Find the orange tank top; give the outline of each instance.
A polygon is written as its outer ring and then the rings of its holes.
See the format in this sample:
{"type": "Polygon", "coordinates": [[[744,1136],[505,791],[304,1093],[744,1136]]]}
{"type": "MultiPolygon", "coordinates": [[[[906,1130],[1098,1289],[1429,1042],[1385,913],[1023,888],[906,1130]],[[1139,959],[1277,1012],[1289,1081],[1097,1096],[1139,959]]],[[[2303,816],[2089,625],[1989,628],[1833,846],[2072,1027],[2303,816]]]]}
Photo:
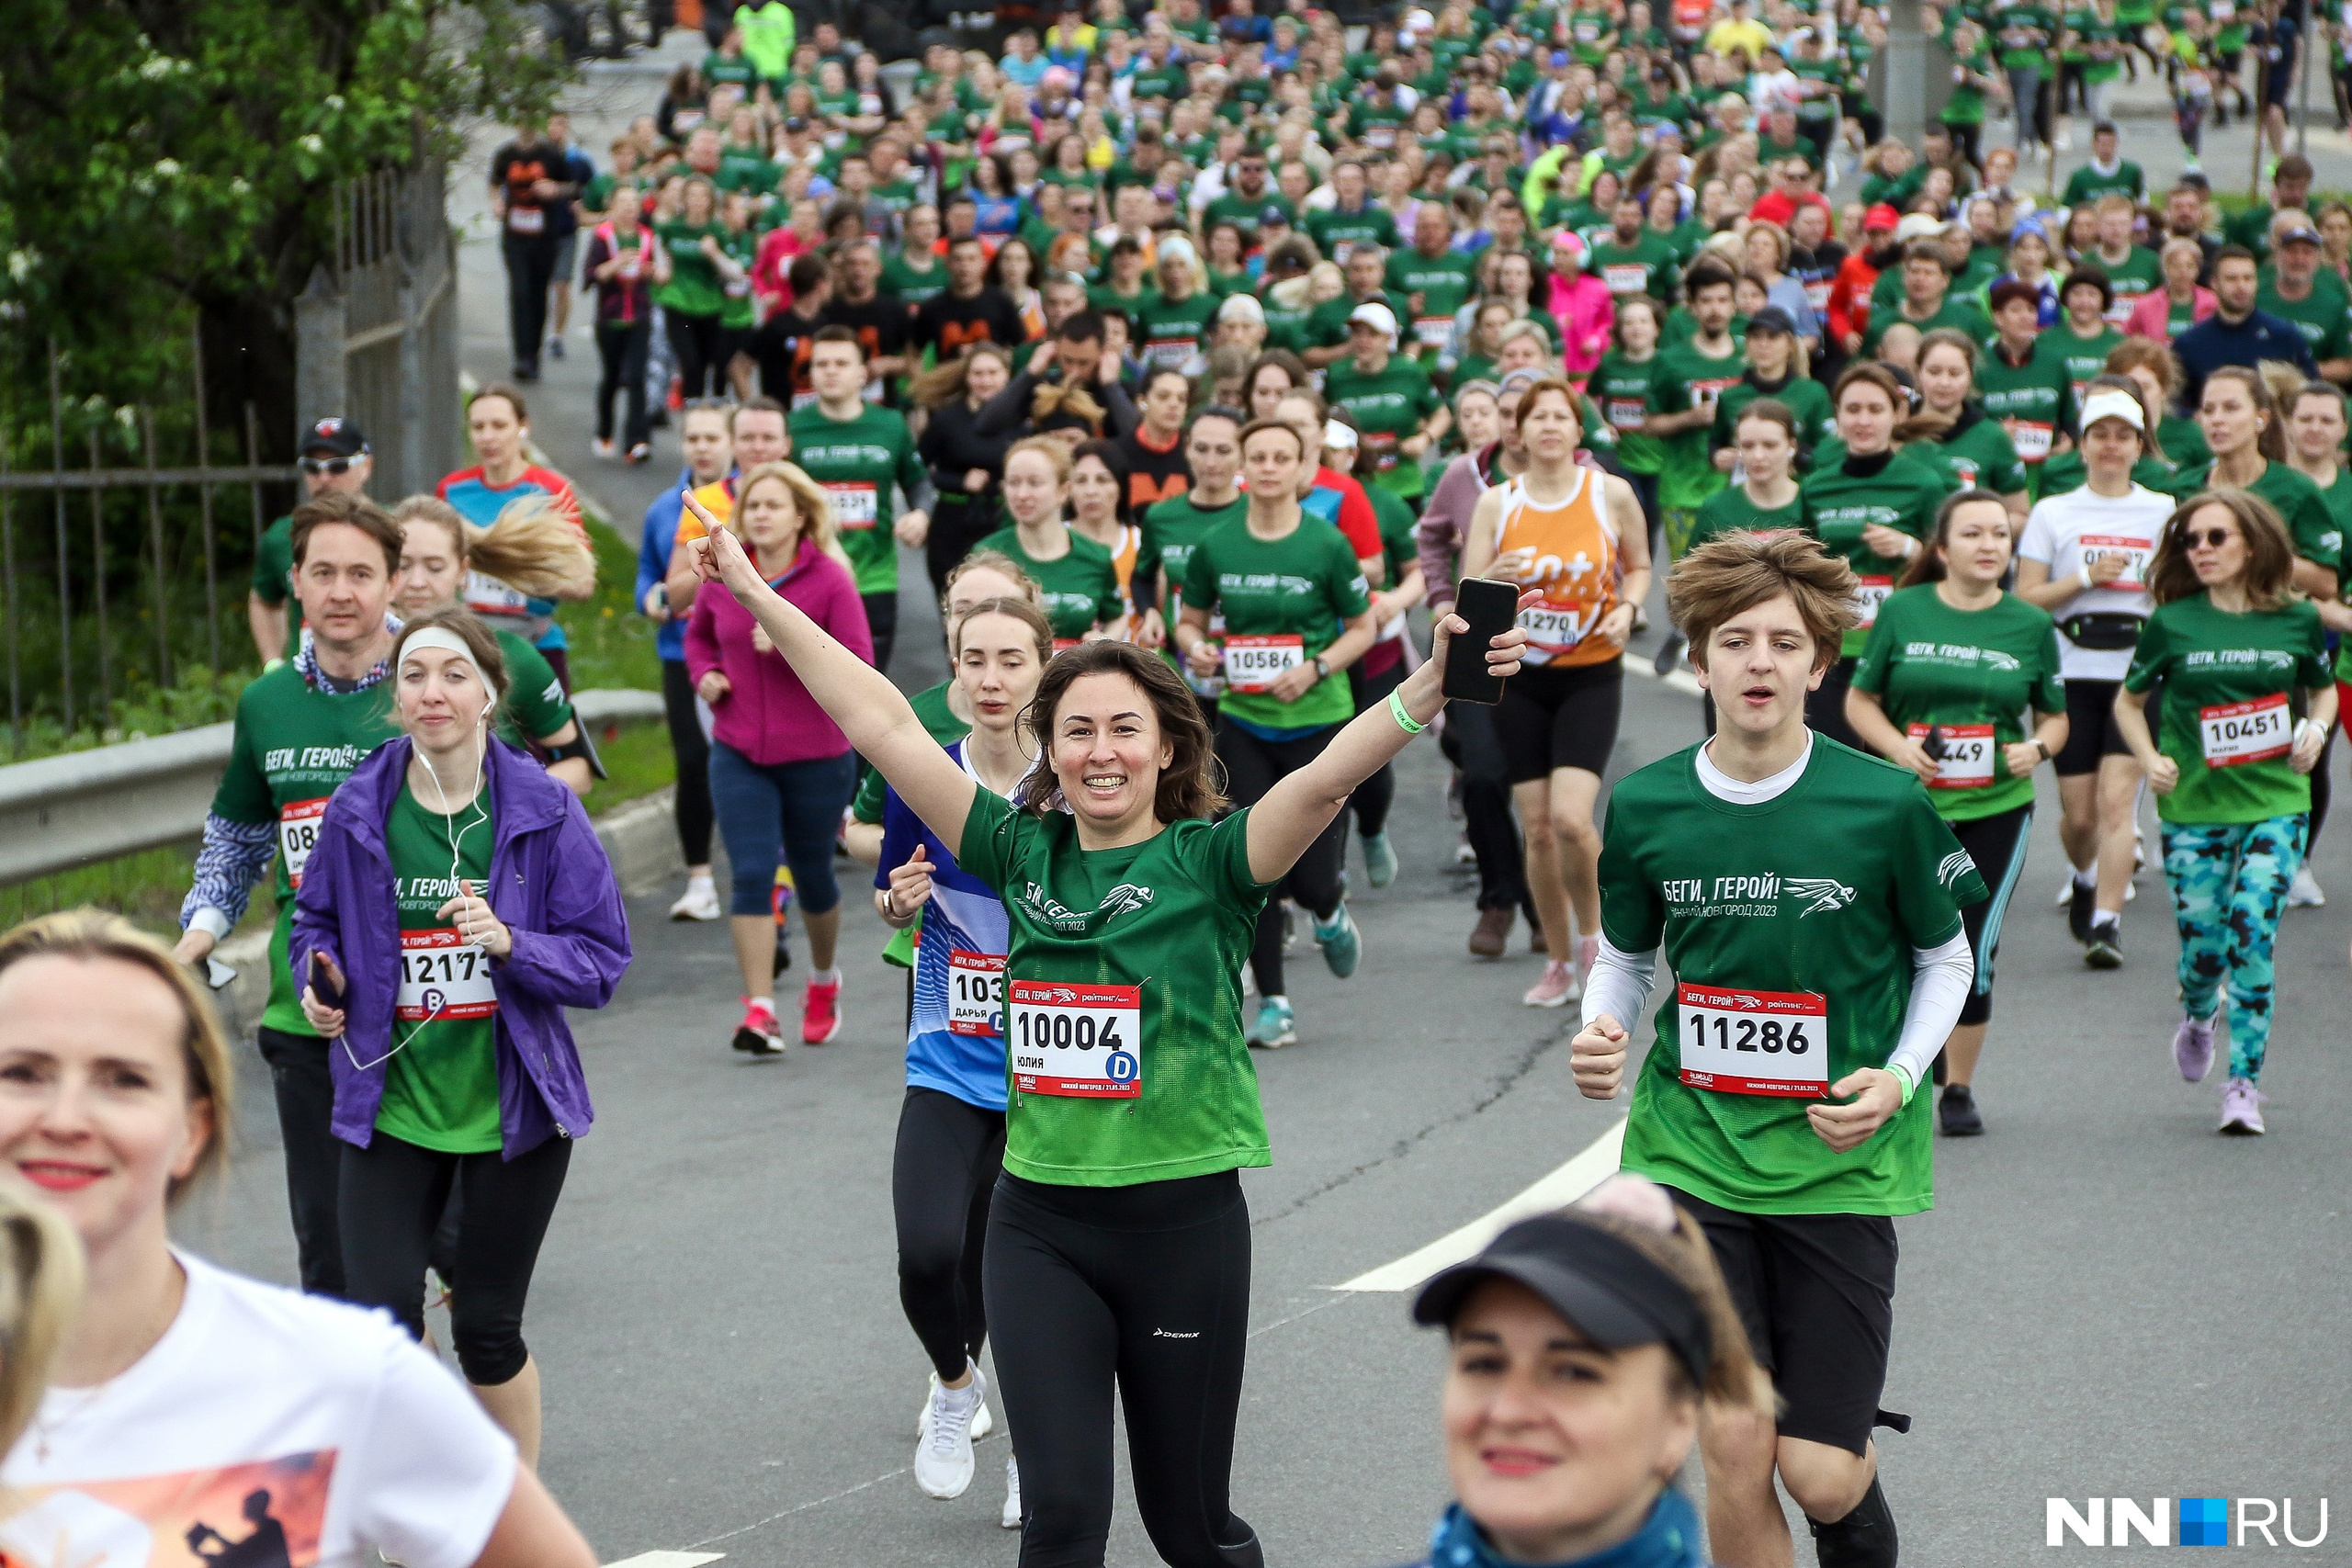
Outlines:
{"type": "Polygon", "coordinates": [[[1512,479],[1504,492],[1496,536],[1496,558],[1487,575],[1542,592],[1544,599],[1521,612],[1518,623],[1530,635],[1524,663],[1562,669],[1600,663],[1622,655],[1622,645],[1590,634],[1616,605],[1622,571],[1617,532],[1607,513],[1603,474],[1577,466],[1574,485],[1563,501],[1540,506],[1528,494],[1525,476],[1512,479]]]}

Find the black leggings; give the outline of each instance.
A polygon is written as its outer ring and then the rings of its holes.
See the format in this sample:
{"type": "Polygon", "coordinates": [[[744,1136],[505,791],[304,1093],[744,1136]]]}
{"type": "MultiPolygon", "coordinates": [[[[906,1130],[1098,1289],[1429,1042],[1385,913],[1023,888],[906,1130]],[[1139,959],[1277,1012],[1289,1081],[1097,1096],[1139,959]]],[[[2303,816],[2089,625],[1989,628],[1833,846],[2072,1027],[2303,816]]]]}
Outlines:
{"type": "Polygon", "coordinates": [[[708,783],[709,745],[701,727],[693,683],[685,661],[664,660],[662,663],[662,691],[666,721],[675,764],[674,818],[683,855],[688,865],[708,866],[714,818],[708,783]]]}
{"type": "Polygon", "coordinates": [[[1264,1559],[1253,1529],[1230,1511],[1232,1444],[1246,1358],[1250,1263],[1249,1218],[1237,1171],[1123,1187],[1047,1186],[1004,1174],[991,1207],[984,1274],[1002,1399],[1020,1467],[1024,1514],[1020,1568],[1101,1568],[1113,1512],[1114,1393],[1124,1411],[1138,1511],[1156,1552],[1173,1568],[1258,1568],[1264,1559]]]}
{"type": "Polygon", "coordinates": [[[898,620],[899,601],[897,590],[862,595],[862,604],[866,615],[874,653],[873,669],[887,673],[894,647],[898,620]]]}
{"type": "Polygon", "coordinates": [[[598,321],[595,337],[601,362],[601,375],[596,395],[596,434],[599,440],[612,441],[615,434],[614,404],[616,397],[622,400],[625,422],[622,427],[625,449],[648,443],[649,432],[645,381],[650,338],[650,322],[643,318],[631,322],[598,321]]]}
{"type": "Polygon", "coordinates": [[[1871,756],[1875,754],[1848,723],[1845,716],[1846,697],[1859,660],[1855,656],[1837,659],[1826,671],[1819,687],[1806,695],[1804,702],[1805,722],[1816,732],[1871,756]]]}
{"type": "Polygon", "coordinates": [[[970,553],[978,541],[1000,527],[993,496],[976,501],[941,502],[932,515],[925,548],[927,572],[935,594],[944,599],[947,592],[946,575],[970,553]]]}
{"type": "Polygon", "coordinates": [[[892,1188],[899,1256],[899,1295],[905,1314],[943,1382],[959,1379],[978,1356],[987,1333],[981,1266],[992,1191],[1001,1168],[1006,1113],[977,1107],[939,1090],[911,1085],[905,1093],[896,1140],[892,1188]]]}
{"type": "Polygon", "coordinates": [[[727,388],[726,365],[719,357],[722,336],[719,315],[694,316],[670,309],[663,313],[665,327],[683,381],[683,397],[689,400],[725,393],[727,388]]]}
{"type": "MultiPolygon", "coordinates": [[[[1341,903],[1347,815],[1343,810],[1314,841],[1271,894],[1260,917],[1250,964],[1261,998],[1285,995],[1281,899],[1286,897],[1322,920],[1329,920],[1341,903]]],[[[1288,740],[1268,740],[1259,737],[1221,715],[1216,728],[1216,753],[1227,771],[1228,797],[1235,807],[1256,805],[1279,781],[1318,757],[1341,728],[1333,725],[1288,740]]]]}
{"type": "MultiPolygon", "coordinates": [[[[1360,836],[1369,839],[1384,832],[1396,793],[1394,763],[1387,763],[1357,787],[1350,800],[1360,836]]],[[[1401,657],[1382,672],[1366,675],[1361,660],[1347,671],[1358,713],[1385,703],[1406,677],[1405,662],[1401,657]]]]}
{"type": "Polygon", "coordinates": [[[339,1184],[339,1211],[347,1299],[358,1306],[384,1308],[413,1337],[424,1333],[424,1276],[452,1185],[462,1168],[465,1201],[458,1227],[456,1269],[460,1285],[451,1295],[452,1334],[461,1368],[469,1383],[485,1387],[503,1385],[520,1373],[528,1359],[521,1324],[532,1273],[567,1172],[572,1141],[555,1135],[510,1161],[497,1152],[457,1155],[427,1150],[377,1130],[368,1148],[344,1145],[339,1184]]]}
{"type": "Polygon", "coordinates": [[[1524,876],[1523,848],[1514,815],[1506,760],[1494,727],[1492,707],[1456,699],[1448,705],[1440,748],[1460,772],[1460,793],[1465,836],[1475,855],[1480,886],[1476,906],[1481,910],[1520,908],[1533,930],[1539,920],[1524,876]]]}
{"type": "Polygon", "coordinates": [[[1990,897],[1962,908],[1963,927],[1976,964],[1973,985],[1956,1021],[1962,1026],[1988,1023],[1992,1011],[1995,966],[2005,914],[2027,858],[2032,807],[2030,803],[2003,813],[1948,824],[1990,892],[1990,897]]]}

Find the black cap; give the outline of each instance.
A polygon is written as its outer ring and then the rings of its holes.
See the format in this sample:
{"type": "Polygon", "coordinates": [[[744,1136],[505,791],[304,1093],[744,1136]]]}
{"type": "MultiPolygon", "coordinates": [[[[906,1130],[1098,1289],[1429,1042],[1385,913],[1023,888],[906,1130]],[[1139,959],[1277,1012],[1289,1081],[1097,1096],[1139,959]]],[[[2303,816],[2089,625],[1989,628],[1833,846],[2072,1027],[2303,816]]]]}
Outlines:
{"type": "Polygon", "coordinates": [[[1259,216],[1261,224],[1279,222],[1288,226],[1291,220],[1287,210],[1280,205],[1270,203],[1262,208],[1259,216]]]}
{"type": "Polygon", "coordinates": [[[364,435],[353,422],[340,417],[330,417],[318,421],[305,432],[299,455],[305,456],[317,452],[325,452],[332,456],[349,458],[366,454],[370,450],[364,435]]]}
{"type": "Polygon", "coordinates": [[[1795,333],[1794,322],[1786,310],[1777,306],[1770,305],[1751,315],[1747,328],[1749,336],[1760,332],[1770,334],[1793,336],[1795,333]]]}
{"type": "Polygon", "coordinates": [[[1585,1217],[1562,1213],[1523,1220],[1507,1228],[1474,1258],[1441,1272],[1423,1287],[1413,1307],[1414,1321],[1423,1325],[1451,1325],[1476,1287],[1490,1276],[1510,1280],[1533,1292],[1593,1342],[1611,1350],[1660,1343],[1683,1365],[1694,1382],[1703,1384],[1713,1359],[1712,1338],[1702,1307],[1687,1287],[1626,1240],[1585,1217]]]}
{"type": "Polygon", "coordinates": [[[783,129],[788,133],[797,133],[805,131],[808,129],[808,121],[803,117],[796,115],[786,118],[783,129]]]}

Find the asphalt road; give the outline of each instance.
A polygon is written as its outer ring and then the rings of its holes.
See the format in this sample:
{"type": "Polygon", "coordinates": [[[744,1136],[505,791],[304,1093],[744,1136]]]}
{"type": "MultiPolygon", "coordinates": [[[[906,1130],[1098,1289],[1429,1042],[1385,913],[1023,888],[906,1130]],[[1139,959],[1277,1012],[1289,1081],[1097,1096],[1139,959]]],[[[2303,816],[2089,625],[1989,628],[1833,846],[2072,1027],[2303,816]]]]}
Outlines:
{"type": "MultiPolygon", "coordinates": [[[[1899,1226],[1905,1250],[1888,1404],[1917,1420],[1882,1451],[1911,1565],[1983,1568],[2041,1555],[2045,1497],[2294,1496],[2300,1529],[2332,1493],[2333,1534],[2303,1561],[2352,1562],[2352,1368],[2341,1320],[2352,1290],[2352,1187],[2342,1110],[2352,1099],[2343,1022],[2352,860],[2342,829],[2322,842],[2317,869],[2338,903],[2287,920],[2264,1140],[2217,1137],[2218,1086],[2184,1087],[2169,1065],[2174,943],[2153,872],[2126,919],[2129,966],[2112,976],[2086,972],[2049,901],[2061,873],[2047,786],[2030,869],[2006,935],[1997,1011],[1979,1084],[1989,1135],[1938,1146],[1939,1208],[1899,1226]]],[[[599,1111],[544,1251],[528,1321],[548,1388],[547,1479],[610,1563],[656,1550],[722,1553],[732,1565],[1011,1563],[1016,1541],[996,1523],[1003,1437],[983,1443],[980,1480],[952,1506],[922,1498],[907,1470],[926,1366],[897,1305],[888,1181],[901,1077],[901,978],[876,958],[885,934],[860,896],[846,919],[847,1026],[836,1045],[755,1064],[727,1049],[736,984],[722,930],[666,921],[667,892],[631,904],[637,960],[610,1008],[575,1020],[599,1111]]],[[[1442,760],[1428,743],[1406,753],[1395,821],[1404,874],[1352,900],[1366,936],[1363,968],[1342,984],[1305,951],[1293,978],[1302,1043],[1257,1061],[1278,1163],[1244,1178],[1254,1220],[1253,1336],[1234,1493],[1274,1562],[1355,1568],[1411,1559],[1447,1495],[1434,1423],[1440,1347],[1408,1323],[1405,1296],[1329,1289],[1412,1251],[1506,1201],[1608,1132],[1620,1109],[1580,1100],[1567,1073],[1568,1015],[1520,1008],[1538,960],[1473,961],[1462,945],[1474,916],[1442,801],[1442,760]]],[[[182,1217],[185,1240],[232,1268],[292,1280],[275,1122],[260,1062],[247,1049],[233,1176],[182,1217]]],[[[675,469],[623,470],[591,461],[584,420],[594,360],[580,324],[534,400],[539,443],[616,516],[631,517],[675,469]]],[[[1695,698],[1634,673],[1613,774],[1695,740],[1695,698]]],[[[470,246],[465,263],[467,365],[484,380],[504,372],[503,296],[493,248],[470,246]]],[[[897,674],[910,687],[938,678],[928,608],[910,595],[897,674]]],[[[1123,1488],[1111,1562],[1153,1562],[1123,1488]]],[[[599,79],[614,107],[651,101],[650,78],[599,79]]]]}

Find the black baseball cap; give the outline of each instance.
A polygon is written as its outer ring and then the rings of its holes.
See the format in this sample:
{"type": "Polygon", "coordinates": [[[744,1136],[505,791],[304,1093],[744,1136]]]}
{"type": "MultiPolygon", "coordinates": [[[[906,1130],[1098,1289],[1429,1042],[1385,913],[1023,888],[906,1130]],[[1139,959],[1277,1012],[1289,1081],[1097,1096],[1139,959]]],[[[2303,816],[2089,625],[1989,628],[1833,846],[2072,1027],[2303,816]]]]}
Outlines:
{"type": "Polygon", "coordinates": [[[299,455],[305,456],[319,452],[347,458],[367,454],[369,450],[368,441],[355,423],[340,417],[328,417],[318,421],[305,433],[299,455]]]}
{"type": "Polygon", "coordinates": [[[1749,335],[1760,333],[1793,337],[1795,331],[1794,322],[1787,311],[1781,307],[1769,305],[1750,317],[1747,329],[1749,335]]]}
{"type": "Polygon", "coordinates": [[[1269,203],[1261,209],[1260,220],[1261,224],[1280,223],[1288,226],[1291,220],[1289,214],[1282,205],[1269,203]]]}
{"type": "Polygon", "coordinates": [[[1538,1216],[1511,1224],[1476,1257],[1438,1274],[1424,1285],[1413,1307],[1414,1321],[1423,1325],[1450,1325],[1476,1288],[1488,1278],[1508,1279],[1531,1291],[1594,1343],[1611,1350],[1661,1344],[1681,1363],[1695,1383],[1703,1384],[1713,1359],[1712,1337],[1701,1303],[1684,1284],[1623,1237],[1587,1218],[1570,1213],[1538,1216]]]}

